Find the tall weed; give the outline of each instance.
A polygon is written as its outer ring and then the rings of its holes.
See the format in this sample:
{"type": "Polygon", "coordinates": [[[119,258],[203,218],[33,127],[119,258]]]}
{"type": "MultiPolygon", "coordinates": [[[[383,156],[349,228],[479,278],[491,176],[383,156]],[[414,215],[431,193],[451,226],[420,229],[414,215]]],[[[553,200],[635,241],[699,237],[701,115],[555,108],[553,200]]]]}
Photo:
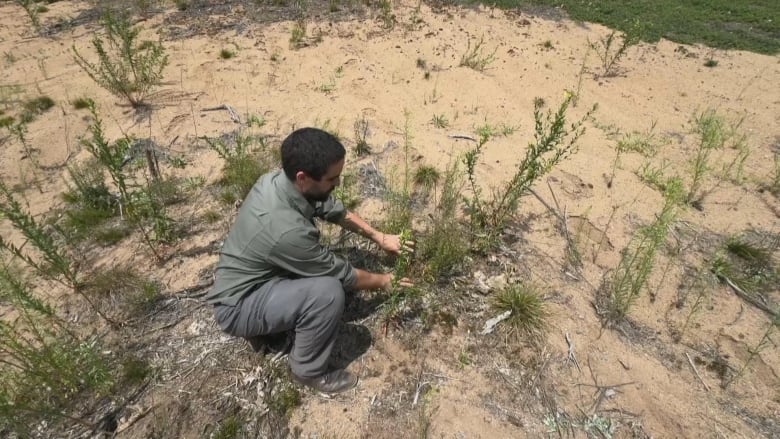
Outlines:
{"type": "Polygon", "coordinates": [[[595,106],[580,119],[567,127],[566,112],[573,96],[568,94],[554,114],[549,111],[543,115],[539,101],[535,101],[534,106],[535,128],[534,141],[529,143],[523,159],[518,165],[512,178],[501,187],[494,189],[490,197],[485,197],[477,181],[476,167],[483,148],[490,138],[490,133],[481,130],[479,141],[474,149],[466,152],[464,159],[466,170],[472,193],[471,198],[466,200],[472,229],[476,233],[495,238],[500,235],[511,216],[516,210],[520,197],[540,178],[550,172],[558,163],[576,152],[578,139],[584,132],[584,123],[595,110],[595,106]]]}
{"type": "Polygon", "coordinates": [[[614,325],[624,320],[645,287],[654,266],[657,251],[665,242],[670,226],[676,219],[679,212],[680,204],[684,198],[684,193],[681,182],[675,179],[669,181],[664,194],[664,205],[656,220],[649,226],[641,228],[634,236],[625,250],[617,267],[604,281],[601,288],[598,308],[605,325],[614,325]]]}

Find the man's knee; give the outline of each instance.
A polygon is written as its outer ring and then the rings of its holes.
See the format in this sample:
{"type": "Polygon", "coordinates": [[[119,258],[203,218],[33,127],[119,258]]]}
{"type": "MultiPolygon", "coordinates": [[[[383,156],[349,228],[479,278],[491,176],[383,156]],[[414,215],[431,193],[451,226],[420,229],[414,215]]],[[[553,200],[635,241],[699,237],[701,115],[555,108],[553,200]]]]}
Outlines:
{"type": "Polygon", "coordinates": [[[319,305],[331,309],[340,313],[344,309],[345,295],[344,288],[339,280],[333,277],[320,277],[312,279],[314,282],[312,289],[312,299],[319,305]]]}

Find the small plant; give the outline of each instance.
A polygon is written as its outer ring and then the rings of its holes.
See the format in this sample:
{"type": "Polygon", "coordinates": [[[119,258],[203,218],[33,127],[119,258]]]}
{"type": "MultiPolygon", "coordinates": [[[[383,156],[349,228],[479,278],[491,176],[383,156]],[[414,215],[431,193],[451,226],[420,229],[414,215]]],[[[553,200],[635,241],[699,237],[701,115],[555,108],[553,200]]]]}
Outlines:
{"type": "Polygon", "coordinates": [[[714,59],[710,58],[709,58],[705,61],[704,65],[705,67],[712,68],[716,67],[718,65],[718,61],[714,59]]]}
{"type": "Polygon", "coordinates": [[[76,110],[89,109],[90,107],[90,103],[92,100],[88,98],[85,98],[81,97],[83,98],[78,98],[74,99],[71,103],[76,110]]]}
{"type": "Polygon", "coordinates": [[[24,103],[22,112],[20,118],[22,122],[27,123],[32,122],[36,116],[42,114],[52,108],[56,104],[49,96],[41,96],[30,100],[29,100],[24,103]]]}
{"type": "Polygon", "coordinates": [[[550,50],[554,49],[554,46],[551,40],[546,40],[542,43],[540,43],[540,46],[545,50],[550,50]]]}
{"type": "Polygon", "coordinates": [[[306,46],[306,30],[307,24],[305,19],[300,19],[295,23],[291,29],[291,35],[289,41],[291,49],[299,49],[306,46]]]}
{"type": "Polygon", "coordinates": [[[472,48],[471,40],[468,41],[468,45],[466,53],[463,54],[459,65],[471,68],[471,69],[482,72],[491,64],[496,60],[495,55],[498,49],[498,46],[491,53],[487,54],[484,50],[484,37],[481,37],[472,48]]]}
{"type": "Polygon", "coordinates": [[[390,233],[401,233],[402,231],[411,229],[413,212],[411,207],[412,199],[412,177],[410,174],[410,166],[409,157],[412,139],[410,125],[410,114],[406,113],[406,119],[404,129],[404,149],[403,174],[401,177],[400,188],[393,187],[387,191],[385,196],[388,203],[383,228],[390,233]]]}
{"type": "Polygon", "coordinates": [[[780,309],[778,309],[773,318],[765,330],[758,342],[754,347],[747,349],[748,353],[748,356],[740,369],[729,379],[723,383],[722,387],[726,388],[735,381],[741,378],[745,373],[747,369],[758,355],[767,348],[773,345],[771,337],[776,330],[780,327],[780,309]]]}
{"type": "Polygon", "coordinates": [[[434,167],[430,166],[420,166],[415,173],[414,178],[414,182],[418,185],[428,189],[432,188],[438,182],[440,178],[440,174],[438,170],[434,167]]]}
{"type": "Polygon", "coordinates": [[[235,57],[236,53],[227,48],[223,48],[222,50],[221,48],[219,55],[221,59],[226,59],[224,60],[230,59],[235,57]]]}
{"type": "MultiPolygon", "coordinates": [[[[683,325],[674,335],[674,339],[678,342],[682,340],[688,330],[694,322],[696,316],[710,299],[709,293],[713,277],[706,268],[699,270],[691,284],[690,289],[695,295],[691,303],[683,325]]],[[[677,305],[682,307],[682,304],[677,305]]]]}
{"type": "Polygon", "coordinates": [[[616,148],[616,153],[612,168],[611,175],[607,183],[608,188],[612,186],[615,174],[620,160],[620,156],[627,152],[637,152],[646,157],[654,156],[660,147],[660,143],[653,132],[656,124],[655,120],[648,131],[643,133],[635,131],[629,134],[624,135],[618,142],[616,148]]]}
{"type": "Polygon", "coordinates": [[[424,70],[428,69],[427,68],[427,63],[424,59],[420,58],[417,58],[416,63],[417,68],[424,70]]]}
{"type": "Polygon", "coordinates": [[[442,115],[434,115],[432,119],[432,122],[435,127],[443,129],[448,127],[449,126],[449,122],[444,114],[440,114],[442,115]]]}
{"type": "Polygon", "coordinates": [[[211,224],[212,224],[216,223],[222,219],[222,213],[221,215],[218,211],[212,210],[207,210],[207,211],[203,213],[203,219],[206,223],[211,224]]]}
{"type": "Polygon", "coordinates": [[[36,32],[40,29],[40,19],[39,14],[42,12],[40,8],[44,6],[40,5],[38,0],[13,0],[16,4],[22,7],[30,19],[31,23],[36,32]]]}
{"type": "Polygon", "coordinates": [[[360,116],[355,122],[353,127],[356,146],[355,147],[355,152],[358,157],[371,154],[371,149],[367,141],[367,138],[369,134],[369,123],[365,116],[360,116]]]}
{"type": "Polygon", "coordinates": [[[780,197],[780,154],[775,153],[774,158],[774,165],[772,173],[769,180],[768,189],[775,197],[780,197]]]}
{"type": "Polygon", "coordinates": [[[140,29],[132,26],[128,17],[124,15],[115,16],[109,13],[104,16],[103,25],[105,32],[105,40],[97,35],[91,40],[98,58],[97,63],[92,63],[85,58],[73,47],[75,61],[96,83],[116,96],[126,99],[134,107],[142,106],[149,93],[162,82],[163,71],[169,62],[162,44],[149,41],[138,42],[140,29]]]}
{"type": "Polygon", "coordinates": [[[347,209],[351,211],[358,207],[361,201],[361,198],[359,192],[357,175],[351,172],[343,172],[341,176],[341,183],[334,191],[334,197],[342,202],[347,209]]]}
{"type": "Polygon", "coordinates": [[[271,169],[267,154],[264,158],[261,153],[268,150],[264,138],[240,134],[235,137],[235,145],[229,145],[220,139],[201,138],[224,160],[223,176],[219,183],[224,189],[222,196],[224,201],[229,204],[244,199],[259,177],[271,169]]]}
{"type": "Polygon", "coordinates": [[[190,5],[189,0],[174,0],[174,3],[178,11],[186,11],[189,7],[190,5]]]}
{"type": "Polygon", "coordinates": [[[431,281],[435,281],[442,277],[458,271],[462,267],[470,249],[467,233],[463,225],[458,221],[457,216],[461,190],[463,186],[464,179],[457,161],[454,161],[445,172],[441,188],[441,194],[426,232],[419,240],[417,252],[421,260],[425,261],[423,272],[423,277],[431,281]]]}
{"type": "MultiPolygon", "coordinates": [[[[753,231],[736,236],[732,236],[727,239],[722,249],[712,261],[712,272],[720,279],[726,283],[730,283],[743,291],[745,295],[755,296],[765,294],[780,287],[780,272],[775,255],[780,245],[780,237],[765,234],[753,231]]],[[[766,302],[765,298],[759,297],[759,301],[766,302]]]]}
{"type": "Polygon", "coordinates": [[[380,18],[382,21],[385,29],[392,29],[395,25],[396,21],[396,17],[393,10],[392,0],[379,0],[380,18]]]}
{"type": "Polygon", "coordinates": [[[83,292],[89,296],[106,314],[113,314],[112,320],[119,321],[145,314],[160,298],[160,285],[156,282],[145,278],[132,268],[121,266],[95,272],[86,277],[83,283],[83,292]]]}
{"type": "Polygon", "coordinates": [[[603,70],[601,75],[607,77],[616,75],[616,70],[617,64],[625,54],[628,48],[640,42],[642,29],[638,21],[635,21],[626,33],[618,33],[614,30],[607,36],[599,40],[599,43],[591,43],[591,48],[598,54],[603,70]]]}
{"type": "Polygon", "coordinates": [[[510,285],[501,291],[493,298],[492,307],[497,312],[510,312],[509,316],[504,322],[508,327],[506,331],[507,335],[518,340],[528,338],[534,341],[540,341],[546,332],[548,312],[544,301],[537,291],[535,287],[529,284],[518,283],[510,285]]]}
{"type": "MultiPolygon", "coordinates": [[[[404,302],[410,298],[410,293],[414,292],[401,284],[401,280],[407,276],[411,267],[412,258],[413,256],[410,249],[402,248],[396,259],[393,274],[393,279],[388,299],[382,305],[382,311],[384,315],[385,325],[385,333],[390,322],[398,320],[401,316],[404,306],[404,302]]],[[[410,241],[413,237],[410,229],[404,229],[399,233],[401,243],[410,241]]]]}
{"type": "Polygon", "coordinates": [[[727,177],[733,170],[736,178],[741,178],[742,168],[750,152],[749,148],[746,143],[745,136],[738,133],[742,121],[732,124],[714,110],[710,109],[695,116],[694,121],[694,132],[698,137],[699,141],[697,147],[695,156],[691,162],[691,181],[687,196],[687,203],[694,206],[700,206],[703,199],[721,183],[722,179],[727,177]],[[707,173],[712,170],[710,163],[712,151],[722,150],[729,142],[738,152],[733,161],[725,166],[718,182],[711,188],[706,191],[702,190],[703,180],[707,173]]]}
{"type": "Polygon", "coordinates": [[[653,167],[650,162],[646,162],[639,170],[637,174],[643,182],[656,189],[662,192],[666,189],[669,179],[665,174],[670,163],[664,159],[659,167],[653,167]]]}
{"type": "Polygon", "coordinates": [[[602,285],[599,298],[598,311],[605,325],[614,325],[625,319],[644,288],[655,264],[656,254],[659,248],[664,244],[670,227],[677,217],[680,204],[684,198],[681,182],[677,179],[669,181],[664,196],[664,205],[656,220],[650,225],[639,230],[634,236],[625,250],[617,267],[604,281],[602,285]]]}

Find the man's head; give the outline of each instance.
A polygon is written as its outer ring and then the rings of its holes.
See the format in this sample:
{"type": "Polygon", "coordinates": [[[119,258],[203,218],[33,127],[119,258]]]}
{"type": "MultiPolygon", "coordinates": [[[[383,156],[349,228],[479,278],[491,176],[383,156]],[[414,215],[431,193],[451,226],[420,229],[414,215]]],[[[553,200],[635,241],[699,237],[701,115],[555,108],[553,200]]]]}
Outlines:
{"type": "Polygon", "coordinates": [[[301,193],[310,201],[325,201],[335,187],[339,185],[341,172],[344,164],[345,148],[334,136],[322,130],[314,128],[302,128],[291,133],[283,142],[281,148],[282,166],[285,174],[301,193]]]}

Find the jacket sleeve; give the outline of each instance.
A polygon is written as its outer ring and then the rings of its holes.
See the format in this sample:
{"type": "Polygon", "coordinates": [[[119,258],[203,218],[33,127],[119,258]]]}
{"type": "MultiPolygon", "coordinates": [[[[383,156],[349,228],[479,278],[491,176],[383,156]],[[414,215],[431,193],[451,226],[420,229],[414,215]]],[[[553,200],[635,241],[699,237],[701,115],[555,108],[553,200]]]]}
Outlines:
{"type": "Polygon", "coordinates": [[[340,280],[345,289],[352,289],[356,281],[356,274],[354,269],[348,261],[327,249],[319,243],[318,234],[314,228],[310,230],[302,227],[291,229],[283,233],[272,248],[268,256],[268,262],[297,276],[304,277],[316,277],[325,276],[334,277],[340,280]]]}

